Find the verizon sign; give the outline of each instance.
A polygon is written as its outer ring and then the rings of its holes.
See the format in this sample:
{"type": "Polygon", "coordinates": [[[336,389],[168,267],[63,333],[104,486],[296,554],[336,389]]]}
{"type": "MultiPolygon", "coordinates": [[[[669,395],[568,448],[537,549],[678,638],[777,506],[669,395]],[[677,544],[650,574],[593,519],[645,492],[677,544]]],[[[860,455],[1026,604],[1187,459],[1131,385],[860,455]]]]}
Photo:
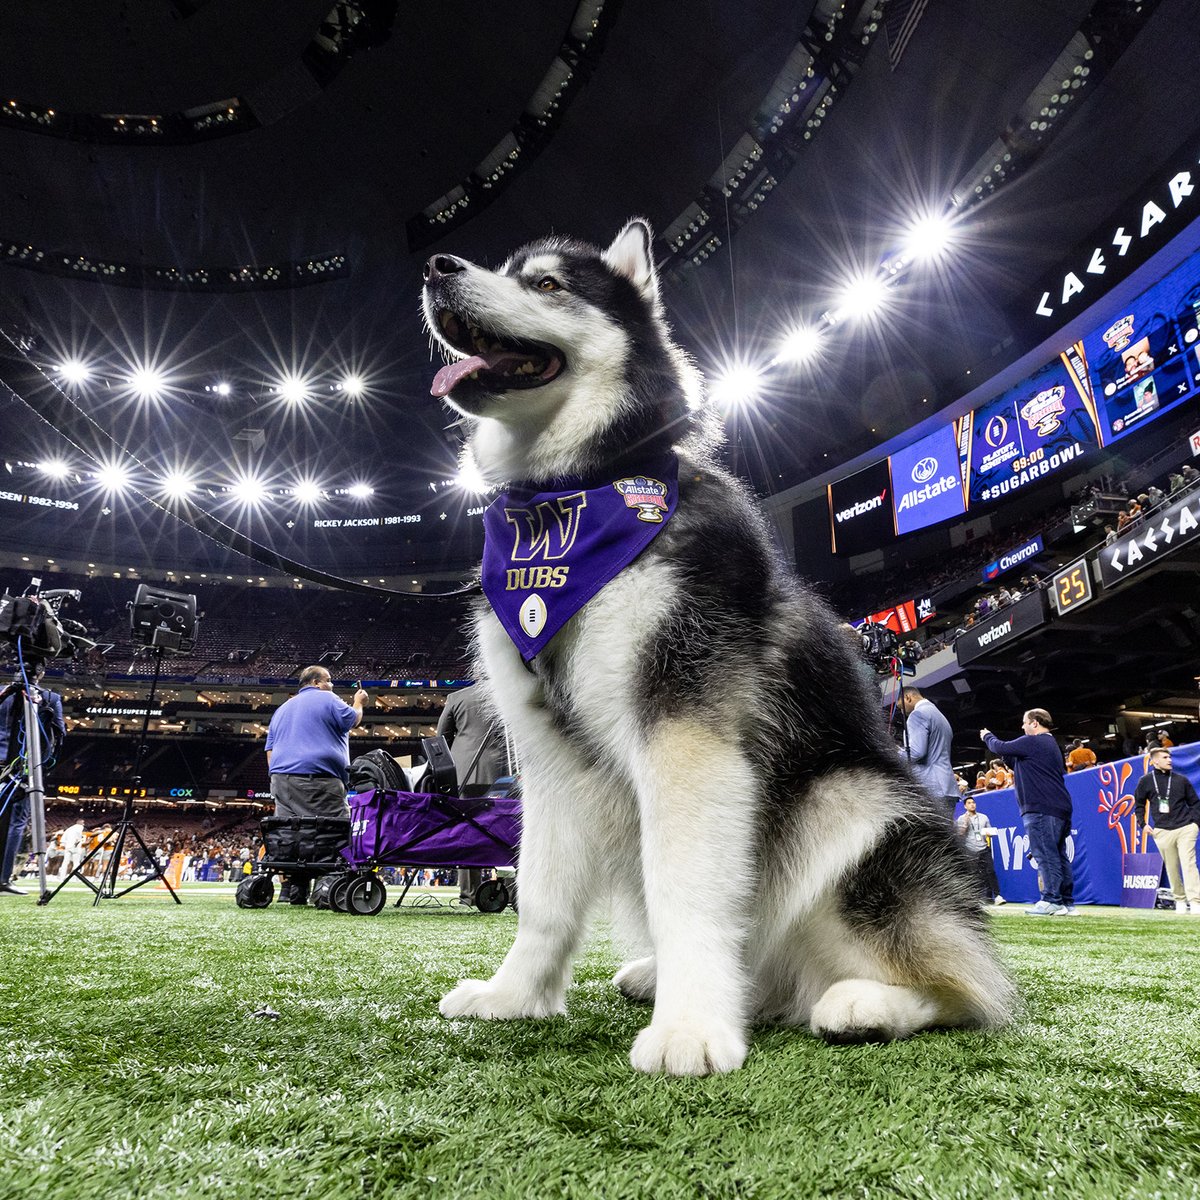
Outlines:
{"type": "Polygon", "coordinates": [[[1200,491],[1195,491],[1167,508],[1133,531],[1100,550],[1099,560],[1103,585],[1109,589],[1138,571],[1166,558],[1178,548],[1200,536],[1200,491]]]}
{"type": "Polygon", "coordinates": [[[877,549],[896,537],[888,461],[884,460],[850,477],[828,486],[828,496],[832,549],[835,554],[858,554],[877,549]]]}
{"type": "Polygon", "coordinates": [[[955,643],[956,658],[961,666],[1014,641],[1047,621],[1045,594],[1039,589],[960,634],[955,643]]]}

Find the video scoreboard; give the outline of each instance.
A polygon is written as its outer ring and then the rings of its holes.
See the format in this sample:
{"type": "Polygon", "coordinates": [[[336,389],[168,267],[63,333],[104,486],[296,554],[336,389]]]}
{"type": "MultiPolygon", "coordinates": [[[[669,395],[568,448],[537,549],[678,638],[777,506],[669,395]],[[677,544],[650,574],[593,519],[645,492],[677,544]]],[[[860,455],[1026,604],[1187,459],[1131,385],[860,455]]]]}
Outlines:
{"type": "Polygon", "coordinates": [[[883,460],[827,488],[833,550],[836,554],[859,554],[878,549],[898,537],[1001,502],[1125,436],[1200,393],[1200,254],[1198,250],[1152,287],[1107,316],[1094,329],[1020,383],[883,460]]]}

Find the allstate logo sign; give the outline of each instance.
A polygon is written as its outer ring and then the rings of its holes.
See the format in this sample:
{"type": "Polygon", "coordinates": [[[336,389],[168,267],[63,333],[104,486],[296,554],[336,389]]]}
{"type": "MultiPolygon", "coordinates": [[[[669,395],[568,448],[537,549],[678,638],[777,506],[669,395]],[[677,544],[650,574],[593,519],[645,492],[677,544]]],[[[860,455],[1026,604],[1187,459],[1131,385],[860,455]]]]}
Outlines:
{"type": "Polygon", "coordinates": [[[911,475],[913,482],[920,484],[927,482],[937,474],[938,468],[938,462],[936,458],[928,456],[916,462],[912,470],[911,475]]]}

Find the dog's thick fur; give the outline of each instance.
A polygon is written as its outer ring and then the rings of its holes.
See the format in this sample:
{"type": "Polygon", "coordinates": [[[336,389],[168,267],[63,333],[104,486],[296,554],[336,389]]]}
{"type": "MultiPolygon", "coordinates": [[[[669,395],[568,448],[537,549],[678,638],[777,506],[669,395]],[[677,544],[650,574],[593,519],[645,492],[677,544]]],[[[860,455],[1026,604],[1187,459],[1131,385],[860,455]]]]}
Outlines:
{"type": "Polygon", "coordinates": [[[498,370],[451,368],[449,400],[471,429],[465,456],[492,485],[610,471],[613,479],[672,447],[680,456],[679,509],[646,551],[589,602],[527,667],[486,603],[475,614],[478,671],[519,752],[524,788],[519,927],[514,945],[491,981],[464,980],[440,1002],[447,1017],[520,1018],[560,1014],[588,912],[610,887],[621,927],[642,949],[614,978],[627,998],[653,1002],[653,1017],[630,1051],[635,1069],[679,1075],[729,1071],[742,1065],[752,1022],[803,1024],[830,1041],[886,1040],[938,1026],[998,1026],[1009,1017],[1014,994],[991,945],[974,875],[944,809],[915,786],[882,725],[878,697],[832,612],[777,565],[763,521],[743,488],[713,462],[711,429],[696,372],[672,343],[662,312],[648,226],[633,220],[606,250],[560,239],[534,243],[494,271],[445,255],[429,260],[424,291],[426,322],[452,361],[471,353],[468,328],[494,350],[519,342],[534,362],[516,379],[498,370]]]}

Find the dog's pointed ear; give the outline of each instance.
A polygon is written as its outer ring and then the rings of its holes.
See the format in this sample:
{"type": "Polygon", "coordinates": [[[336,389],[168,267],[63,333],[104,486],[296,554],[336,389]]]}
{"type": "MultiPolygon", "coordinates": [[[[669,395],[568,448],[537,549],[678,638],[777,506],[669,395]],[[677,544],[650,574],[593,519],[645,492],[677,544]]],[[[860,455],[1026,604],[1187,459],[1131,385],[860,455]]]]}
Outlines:
{"type": "Polygon", "coordinates": [[[604,261],[614,272],[629,279],[648,303],[657,304],[659,297],[658,277],[652,254],[652,230],[644,219],[636,218],[628,222],[603,254],[604,261]]]}

